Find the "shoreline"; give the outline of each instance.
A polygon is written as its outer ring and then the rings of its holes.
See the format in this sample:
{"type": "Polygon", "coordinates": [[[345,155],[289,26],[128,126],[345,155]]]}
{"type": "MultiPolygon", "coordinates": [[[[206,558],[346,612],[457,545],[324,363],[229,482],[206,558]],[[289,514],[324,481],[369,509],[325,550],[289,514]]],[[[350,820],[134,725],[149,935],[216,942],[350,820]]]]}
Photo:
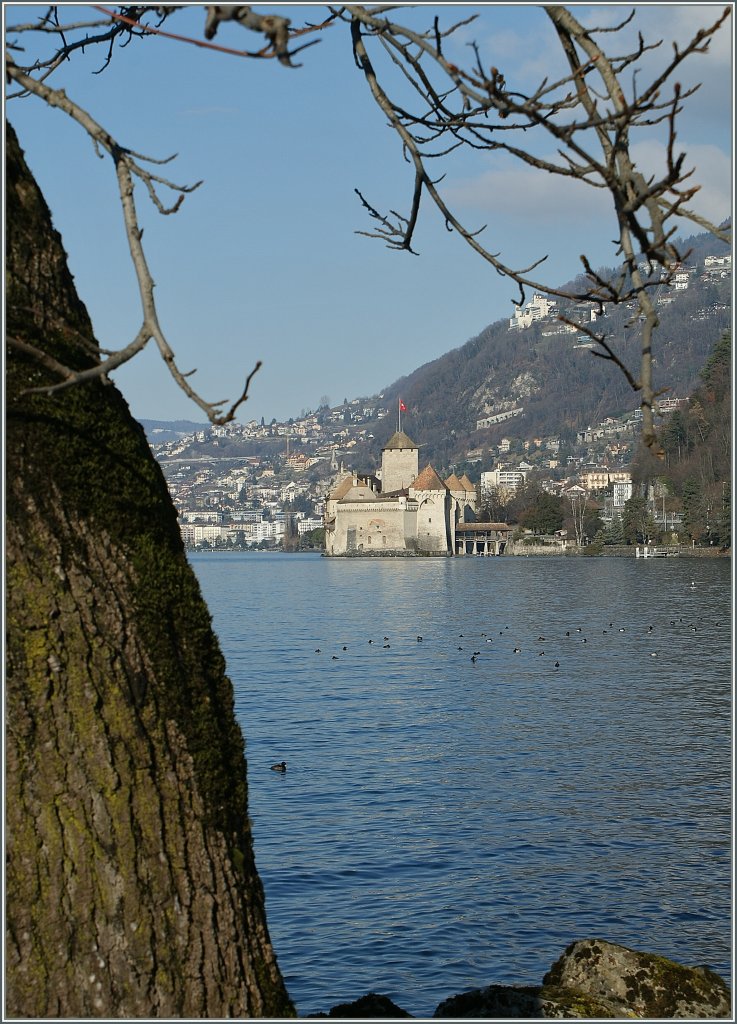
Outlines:
{"type": "MultiPolygon", "coordinates": [[[[422,559],[449,558],[463,559],[469,558],[548,557],[586,557],[590,558],[609,557],[636,558],[637,546],[609,546],[591,552],[590,547],[578,548],[562,548],[558,546],[529,545],[524,548],[520,546],[519,550],[505,551],[502,555],[466,554],[451,555],[447,553],[429,554],[407,551],[385,552],[349,552],[337,555],[327,555],[324,550],[312,549],[285,551],[277,547],[269,549],[229,548],[185,548],[186,554],[248,554],[252,555],[273,554],[293,555],[298,554],[310,554],[339,559],[379,559],[418,558],[422,559]]],[[[710,548],[695,548],[684,546],[675,548],[665,556],[656,556],[659,558],[731,558],[731,549],[725,550],[710,548]]],[[[648,556],[647,560],[652,560],[653,556],[648,556]]]]}

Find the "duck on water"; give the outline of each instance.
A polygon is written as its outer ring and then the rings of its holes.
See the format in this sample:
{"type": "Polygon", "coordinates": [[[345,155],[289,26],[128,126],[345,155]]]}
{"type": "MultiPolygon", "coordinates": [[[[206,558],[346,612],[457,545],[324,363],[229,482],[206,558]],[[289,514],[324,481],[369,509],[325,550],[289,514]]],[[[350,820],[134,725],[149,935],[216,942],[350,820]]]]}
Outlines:
{"type": "Polygon", "coordinates": [[[279,772],[286,772],[287,766],[286,760],[281,762],[271,765],[271,770],[279,772]]]}

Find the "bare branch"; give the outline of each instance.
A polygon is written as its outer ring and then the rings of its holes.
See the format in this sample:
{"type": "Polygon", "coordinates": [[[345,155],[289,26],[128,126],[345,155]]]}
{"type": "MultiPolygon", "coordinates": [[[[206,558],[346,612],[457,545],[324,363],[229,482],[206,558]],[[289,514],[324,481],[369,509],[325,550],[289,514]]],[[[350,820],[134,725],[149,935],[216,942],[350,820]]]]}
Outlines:
{"type": "Polygon", "coordinates": [[[668,272],[682,259],[672,241],[676,227],[666,222],[677,215],[713,229],[687,207],[698,187],[687,183],[693,172],[684,170],[684,155],[675,153],[676,121],[686,95],[676,83],[671,100],[661,99],[661,89],[688,54],[704,51],[729,12],[698,33],[682,51],[675,47],[672,61],[646,90],[628,100],[620,81],[621,73],[661,43],[646,44],[640,34],[634,51],[618,56],[605,54],[595,37],[602,32],[616,33],[631,21],[634,11],[616,27],[585,30],[569,9],[556,5],[545,7],[569,64],[569,76],[554,83],[544,80],[534,92],[526,95],[510,89],[501,70],[484,68],[478,47],[471,43],[476,65],[468,71],[447,62],[437,20],[426,34],[413,31],[358,5],[346,5],[344,19],[350,20],[355,62],[362,71],[374,99],[401,140],[404,151],[414,165],[415,183],[409,216],[390,223],[360,196],[371,216],[383,226],[376,234],[395,248],[411,249],[420,197],[424,189],[440,211],[449,230],[454,230],[501,274],[517,282],[523,297],[525,287],[571,299],[618,303],[635,299],[643,327],[639,374],[635,375],[604,339],[586,331],[604,350],[595,354],[614,363],[641,397],[644,442],[654,444],[653,413],[656,399],[652,381],[652,338],[658,321],[649,293],[655,285],[639,275],[638,259],[644,258],[668,272]],[[620,231],[616,243],[623,265],[616,281],[605,281],[593,272],[585,255],[581,259],[592,287],[585,293],[574,295],[532,279],[529,274],[544,261],[540,259],[524,270],[511,268],[477,242],[477,233],[465,228],[446,205],[426,171],[425,161],[451,151],[459,144],[503,152],[540,172],[566,176],[609,193],[620,231]],[[648,180],[638,171],[629,142],[632,129],[667,124],[668,140],[664,173],[648,180]],[[391,99],[368,54],[365,41],[375,37],[421,101],[417,112],[391,99]],[[540,158],[527,146],[511,144],[507,133],[539,128],[558,141],[557,162],[540,158]],[[448,88],[438,87],[422,58],[449,81],[448,88]],[[446,133],[454,137],[451,146],[437,146],[446,133]],[[487,118],[493,111],[506,125],[487,118]],[[598,156],[590,142],[596,140],[598,156]]]}
{"type": "Polygon", "coordinates": [[[227,413],[223,414],[220,409],[225,400],[212,403],[202,399],[179,369],[173,352],[160,325],[154,297],[154,284],[141,242],[143,233],[138,220],[134,195],[134,176],[143,181],[157,208],[163,213],[171,213],[178,209],[185,194],[199,186],[179,186],[145,169],[138,161],[148,159],[121,147],[103,127],[62,91],[54,90],[23,72],[8,58],[6,66],[8,76],[29,92],[39,96],[48,104],[65,112],[83,127],[95,144],[111,155],[116,172],[126,234],[138,285],[143,317],[141,327],[130,343],[87,368],[76,370],[61,364],[35,347],[19,339],[13,341],[14,347],[35,358],[60,379],[59,383],[32,389],[28,393],[40,392],[51,394],[88,380],[105,378],[108,374],[133,358],[153,339],[171,375],[185,394],[201,408],[213,423],[228,422],[242,403],[247,399],[250,382],[260,363],[248,376],[244,392],[227,413]],[[156,192],[157,183],[180,193],[173,206],[164,208],[156,192]]]}
{"type": "Polygon", "coordinates": [[[585,325],[572,320],[562,314],[557,320],[574,328],[584,334],[603,348],[603,353],[595,350],[590,350],[593,356],[613,362],[621,371],[634,391],[640,391],[641,383],[634,377],[627,366],[616,353],[606,339],[605,335],[595,333],[585,325]]]}
{"type": "Polygon", "coordinates": [[[642,85],[638,78],[643,57],[661,47],[663,41],[647,42],[640,33],[626,52],[616,52],[617,34],[634,20],[636,9],[627,13],[617,25],[585,28],[576,18],[576,9],[554,4],[544,7],[568,66],[563,77],[526,91],[507,81],[504,69],[485,66],[479,46],[471,41],[468,65],[460,68],[447,58],[445,43],[450,35],[473,19],[464,19],[443,30],[437,15],[425,32],[398,23],[389,16],[400,4],[329,6],[325,21],[298,28],[280,14],[259,14],[249,5],[207,6],[203,41],[160,29],[177,5],[128,7],[115,12],[100,6],[108,21],[60,25],[52,12],[36,24],[15,26],[16,34],[33,30],[62,40],[51,57],[20,69],[8,58],[9,75],[27,94],[32,93],[65,111],[84,127],[96,147],[111,154],[117,173],[126,230],[138,281],[143,313],[141,330],[129,347],[105,354],[99,373],[154,339],[176,382],[218,423],[246,399],[254,368],[241,397],[225,415],[219,411],[224,402],[206,403],[189,387],[189,374],[179,371],[159,324],[153,300],[153,286],[140,243],[141,234],[133,201],[133,180],[142,182],[160,213],[174,213],[193,186],[178,186],[151,169],[161,163],[122,147],[62,93],[48,90],[42,81],[77,49],[94,44],[108,45],[108,62],[115,43],[156,34],[246,58],[273,58],[292,68],[294,55],[317,40],[295,47],[295,39],[339,23],[349,24],[354,59],[375,102],[401,143],[403,157],[414,169],[407,213],[380,212],[355,190],[375,229],[357,233],[380,239],[389,247],[413,253],[423,193],[436,206],[447,228],[518,289],[521,303],[528,289],[569,300],[613,304],[635,301],[637,322],[642,324],[639,369],[628,367],[606,339],[576,324],[601,347],[594,354],[614,363],[641,398],[644,443],[655,445],[653,418],[657,406],[652,374],[652,344],[658,321],[651,293],[683,259],[674,242],[677,219],[689,221],[729,242],[731,233],[710,223],[690,208],[699,186],[677,145],[677,123],[683,107],[699,86],[684,89],[674,80],[676,71],[694,54],[704,53],[732,11],[726,6],[713,23],[695,33],[683,48],[674,45],[656,76],[642,85]],[[521,268],[508,265],[500,253],[480,243],[481,231],[464,225],[438,189],[443,176],[430,177],[427,164],[462,148],[502,153],[536,172],[568,178],[608,195],[617,227],[613,243],[620,265],[610,281],[595,272],[583,254],[584,283],[563,289],[536,278],[546,255],[521,268]],[[657,127],[666,135],[665,158],[658,172],[647,178],[639,168],[633,147],[634,134],[657,127]],[[257,51],[233,50],[212,41],[225,20],[265,36],[268,44],[257,51]],[[398,76],[399,86],[393,99],[389,72],[398,76]],[[161,198],[169,189],[176,194],[170,205],[161,198]],[[651,269],[644,279],[639,266],[643,259],[651,269]],[[143,18],[158,15],[158,25],[148,25],[143,18]],[[531,145],[528,133],[549,146],[531,145]]]}

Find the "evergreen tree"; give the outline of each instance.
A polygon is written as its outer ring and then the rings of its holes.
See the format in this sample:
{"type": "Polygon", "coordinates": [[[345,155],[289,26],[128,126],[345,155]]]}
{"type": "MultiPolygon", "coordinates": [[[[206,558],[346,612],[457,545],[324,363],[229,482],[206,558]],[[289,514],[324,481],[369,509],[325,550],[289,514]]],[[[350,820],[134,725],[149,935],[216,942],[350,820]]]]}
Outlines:
{"type": "Polygon", "coordinates": [[[604,545],[623,545],[627,543],[623,521],[619,518],[615,518],[609,527],[603,531],[602,537],[604,545]]]}
{"type": "Polygon", "coordinates": [[[680,462],[691,451],[693,444],[689,431],[687,416],[680,410],[676,410],[669,417],[662,435],[662,445],[666,454],[666,465],[670,466],[674,463],[680,462]]]}
{"type": "Polygon", "coordinates": [[[541,491],[535,499],[534,504],[526,509],[520,516],[520,524],[538,534],[551,534],[561,528],[564,518],[563,501],[558,497],[541,491]]]}
{"type": "Polygon", "coordinates": [[[714,542],[725,548],[731,548],[731,491],[725,484],[723,490],[721,506],[717,514],[712,531],[714,542]]]}
{"type": "Polygon", "coordinates": [[[703,368],[700,375],[706,389],[714,394],[715,398],[722,399],[730,393],[731,387],[731,332],[725,332],[720,338],[703,368]]]}
{"type": "Polygon", "coordinates": [[[659,532],[650,512],[647,500],[643,496],[633,495],[625,504],[622,519],[622,525],[626,542],[631,544],[635,543],[652,542],[658,539],[659,532]]]}
{"type": "Polygon", "coordinates": [[[705,528],[704,505],[703,494],[698,482],[694,477],[689,477],[684,484],[682,497],[683,503],[683,526],[685,531],[692,540],[699,540],[705,528]]]}

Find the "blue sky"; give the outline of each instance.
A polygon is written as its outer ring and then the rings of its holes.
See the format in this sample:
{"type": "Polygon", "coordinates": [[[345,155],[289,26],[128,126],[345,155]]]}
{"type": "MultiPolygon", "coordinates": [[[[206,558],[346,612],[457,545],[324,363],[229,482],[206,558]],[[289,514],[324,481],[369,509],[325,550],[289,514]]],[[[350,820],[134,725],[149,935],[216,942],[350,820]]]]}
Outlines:
{"type": "MultiPolygon", "coordinates": [[[[138,202],[162,325],[183,370],[198,369],[192,381],[206,400],[234,399],[257,358],[264,362],[238,419],[295,417],[327,396],[332,403],[374,393],[423,364],[464,343],[488,324],[511,314],[516,291],[446,228],[426,201],[415,243],[419,256],[390,250],[355,231],[371,229],[353,189],[358,188],[376,208],[407,209],[413,180],[395,138],[353,64],[348,28],[338,24],[301,55],[302,68],[289,70],[269,61],[248,61],[164,39],[146,39],[117,52],[105,74],[93,75],[103,56],[93,49],[61,67],[51,78],[131,149],[158,157],[179,154],[166,173],[179,182],[205,181],[173,217],[160,217],[140,195],[138,202]]],[[[102,346],[115,349],[131,340],[140,324],[134,275],[130,266],[111,162],[99,159],[82,130],[65,115],[32,98],[8,102],[5,107],[62,234],[73,274],[102,346]]],[[[614,265],[613,222],[599,199],[556,179],[531,173],[494,154],[474,152],[449,159],[442,188],[471,228],[486,224],[485,245],[520,266],[549,253],[545,280],[558,285],[579,273],[578,254],[587,252],[595,266],[614,265]]],[[[678,140],[703,187],[693,207],[718,222],[732,212],[733,28],[729,23],[706,55],[696,55],[680,77],[683,84],[703,83],[682,116],[678,140]]],[[[455,63],[469,62],[468,41],[477,39],[485,62],[502,68],[507,80],[526,87],[563,71],[546,14],[533,4],[419,5],[391,16],[418,26],[478,13],[479,19],[445,46],[455,63]]],[[[114,376],[136,417],[158,419],[204,419],[169,376],[152,345],[114,376]]],[[[717,19],[720,5],[636,4],[636,26],[648,38],[684,43],[696,29],[717,19]]],[[[586,24],[614,24],[631,6],[584,5],[575,14],[586,24]]],[[[203,10],[193,5],[168,23],[170,30],[202,38],[203,10]]],[[[296,22],[321,19],[321,8],[267,3],[254,9],[287,14],[296,22]]],[[[256,48],[258,37],[225,23],[215,41],[236,48],[256,48]]],[[[654,134],[636,143],[645,170],[655,166],[663,141],[654,134]]],[[[45,7],[4,4],[6,26],[29,21],[45,7]]],[[[65,22],[98,16],[92,9],[69,4],[60,14],[65,22]]],[[[661,67],[666,54],[649,56],[650,67],[661,67]]]]}

